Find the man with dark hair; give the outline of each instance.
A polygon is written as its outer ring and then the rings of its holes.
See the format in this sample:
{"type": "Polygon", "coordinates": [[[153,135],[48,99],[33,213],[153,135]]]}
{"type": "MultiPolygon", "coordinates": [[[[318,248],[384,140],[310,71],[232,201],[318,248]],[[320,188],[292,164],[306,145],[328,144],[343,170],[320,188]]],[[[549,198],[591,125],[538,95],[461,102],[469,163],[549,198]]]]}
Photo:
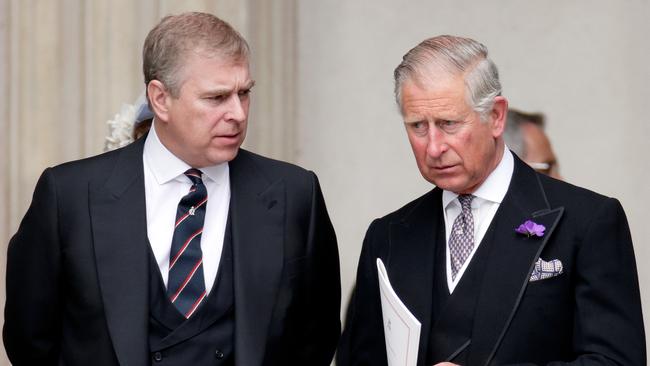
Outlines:
{"type": "Polygon", "coordinates": [[[507,114],[507,122],[503,137],[507,147],[521,159],[538,172],[545,174],[557,179],[562,179],[559,170],[559,165],[549,139],[544,131],[545,123],[545,116],[541,113],[527,113],[510,108],[507,114]]]}
{"type": "Polygon", "coordinates": [[[187,13],[164,18],[148,35],[144,45],[143,62],[148,102],[154,116],[150,133],[126,147],[94,157],[46,169],[36,187],[32,204],[9,245],[7,269],[7,300],[5,310],[4,343],[13,365],[296,365],[330,365],[340,333],[340,290],[338,252],[334,233],[315,174],[290,164],[265,158],[240,148],[246,133],[251,89],[254,83],[249,74],[248,44],[229,24],[207,13],[187,13]]]}
{"type": "Polygon", "coordinates": [[[486,47],[471,39],[449,36],[439,36],[424,41],[407,53],[395,71],[395,93],[418,168],[425,179],[437,186],[433,190],[371,224],[365,238],[359,263],[356,287],[350,304],[337,358],[339,366],[388,364],[376,261],[382,259],[395,293],[422,325],[416,365],[646,365],[644,331],[635,261],[630,233],[623,209],[618,201],[537,173],[505,148],[502,135],[506,124],[507,101],[502,95],[496,67],[488,57],[486,47]]]}

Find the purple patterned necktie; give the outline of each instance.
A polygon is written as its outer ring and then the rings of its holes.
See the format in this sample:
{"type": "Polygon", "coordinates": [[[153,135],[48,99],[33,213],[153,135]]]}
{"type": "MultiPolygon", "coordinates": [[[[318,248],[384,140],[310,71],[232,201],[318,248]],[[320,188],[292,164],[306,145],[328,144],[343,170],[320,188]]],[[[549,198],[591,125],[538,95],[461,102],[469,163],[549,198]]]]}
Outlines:
{"type": "Polygon", "coordinates": [[[455,280],[457,274],[470,254],[474,246],[474,222],[471,210],[471,203],[474,197],[473,195],[459,195],[458,199],[461,205],[461,213],[458,215],[453,224],[449,241],[449,246],[451,262],[452,280],[455,280]]]}
{"type": "Polygon", "coordinates": [[[174,305],[185,318],[189,318],[199,306],[206,296],[205,286],[202,262],[202,252],[200,244],[205,216],[205,211],[207,203],[207,190],[201,179],[201,171],[194,169],[189,169],[184,174],[193,182],[188,194],[181,199],[178,205],[175,226],[172,241],[170,256],[167,294],[174,305]]]}

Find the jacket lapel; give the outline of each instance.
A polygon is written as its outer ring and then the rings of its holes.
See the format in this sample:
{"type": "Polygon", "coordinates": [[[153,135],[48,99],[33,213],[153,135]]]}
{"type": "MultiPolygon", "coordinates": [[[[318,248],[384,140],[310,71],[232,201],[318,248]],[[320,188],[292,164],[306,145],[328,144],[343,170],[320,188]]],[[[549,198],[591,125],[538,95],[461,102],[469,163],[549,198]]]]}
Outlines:
{"type": "Polygon", "coordinates": [[[492,237],[494,241],[488,255],[483,281],[477,304],[472,335],[472,345],[468,364],[477,365],[488,365],[494,356],[520,302],[528,283],[528,279],[536,261],[553,232],[563,213],[563,207],[551,209],[546,199],[545,193],[537,174],[515,156],[515,166],[509,190],[499,208],[485,236],[487,238],[492,237]],[[515,229],[528,218],[547,227],[543,237],[529,237],[516,233],[515,229]]]}
{"type": "Polygon", "coordinates": [[[435,239],[439,230],[444,230],[444,226],[440,228],[442,205],[441,201],[442,193],[441,189],[434,189],[420,200],[415,208],[400,221],[390,222],[390,247],[386,263],[387,272],[392,286],[399,297],[409,310],[422,324],[418,358],[418,364],[424,364],[430,331],[432,302],[435,243],[435,239]]]}
{"type": "Polygon", "coordinates": [[[235,346],[236,364],[246,366],[257,366],[262,365],[266,344],[266,339],[283,267],[283,250],[285,203],[285,185],[283,181],[270,182],[261,172],[247,151],[241,149],[239,154],[230,164],[231,196],[230,210],[232,221],[233,256],[234,266],[235,316],[236,320],[235,335],[235,346]]]}
{"type": "Polygon", "coordinates": [[[148,280],[149,274],[146,226],[146,213],[142,156],[144,138],[143,138],[120,151],[113,171],[106,182],[91,183],[89,190],[90,211],[94,249],[99,281],[109,333],[119,362],[123,365],[139,365],[148,363],[148,280]]]}

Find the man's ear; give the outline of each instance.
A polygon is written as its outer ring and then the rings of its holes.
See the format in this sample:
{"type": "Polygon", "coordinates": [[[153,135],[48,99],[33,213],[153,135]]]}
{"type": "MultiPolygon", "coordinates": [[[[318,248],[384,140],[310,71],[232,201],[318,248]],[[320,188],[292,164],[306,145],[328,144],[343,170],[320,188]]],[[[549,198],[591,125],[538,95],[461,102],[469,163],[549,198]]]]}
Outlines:
{"type": "Polygon", "coordinates": [[[508,103],[506,98],[502,96],[497,96],[494,100],[494,104],[490,113],[490,117],[492,125],[492,129],[493,137],[497,138],[503,135],[506,125],[507,113],[508,107],[508,103]]]}
{"type": "Polygon", "coordinates": [[[156,119],[162,122],[167,122],[169,118],[169,104],[171,96],[168,90],[163,83],[158,80],[151,80],[147,86],[147,94],[152,111],[156,117],[156,119]]]}

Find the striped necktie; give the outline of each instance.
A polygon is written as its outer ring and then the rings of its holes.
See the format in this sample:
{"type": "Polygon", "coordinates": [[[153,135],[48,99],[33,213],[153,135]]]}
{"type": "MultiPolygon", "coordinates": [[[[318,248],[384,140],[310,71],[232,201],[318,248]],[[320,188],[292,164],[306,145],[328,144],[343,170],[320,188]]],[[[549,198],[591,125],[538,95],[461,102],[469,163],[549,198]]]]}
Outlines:
{"type": "Polygon", "coordinates": [[[189,193],[182,198],[178,205],[170,255],[167,294],[174,305],[185,318],[189,318],[199,306],[206,296],[202,259],[202,251],[200,245],[204,222],[207,200],[207,190],[201,179],[201,171],[194,169],[189,169],[184,174],[191,180],[192,184],[189,193]]]}

